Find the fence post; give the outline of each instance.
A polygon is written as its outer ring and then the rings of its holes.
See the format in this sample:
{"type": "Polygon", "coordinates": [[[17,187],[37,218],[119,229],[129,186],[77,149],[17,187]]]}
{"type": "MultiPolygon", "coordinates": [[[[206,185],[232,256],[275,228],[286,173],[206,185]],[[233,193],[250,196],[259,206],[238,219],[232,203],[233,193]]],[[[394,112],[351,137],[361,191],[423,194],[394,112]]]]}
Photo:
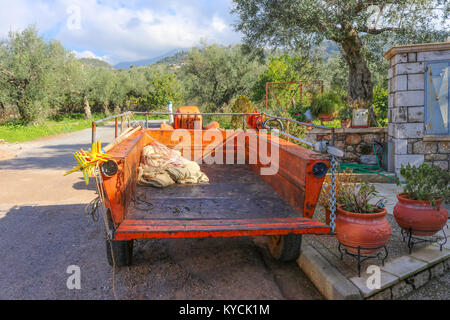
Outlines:
{"type": "Polygon", "coordinates": [[[92,145],[96,140],[96,123],[94,122],[92,122],[92,145]]]}
{"type": "Polygon", "coordinates": [[[115,120],[115,138],[119,137],[118,136],[118,118],[116,115],[115,120]]]}

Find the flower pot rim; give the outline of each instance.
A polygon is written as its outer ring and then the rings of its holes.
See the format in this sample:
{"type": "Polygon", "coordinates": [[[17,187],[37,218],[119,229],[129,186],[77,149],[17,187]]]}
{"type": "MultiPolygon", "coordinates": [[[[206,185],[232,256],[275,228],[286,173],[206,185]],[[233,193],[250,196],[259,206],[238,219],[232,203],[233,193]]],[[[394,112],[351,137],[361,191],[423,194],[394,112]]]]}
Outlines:
{"type": "MultiPolygon", "coordinates": [[[[428,206],[432,207],[431,202],[430,200],[414,200],[409,198],[409,194],[407,193],[401,193],[397,194],[397,199],[400,201],[413,204],[419,204],[428,206]]],[[[442,197],[441,199],[436,199],[435,202],[438,208],[440,206],[443,201],[442,197]]]]}
{"type": "Polygon", "coordinates": [[[338,210],[339,214],[343,214],[349,216],[355,217],[363,219],[371,219],[380,218],[384,217],[387,213],[387,212],[386,208],[378,208],[376,209],[380,211],[379,212],[371,213],[356,213],[344,210],[343,208],[342,210],[342,205],[338,205],[337,208],[337,212],[338,210]]]}

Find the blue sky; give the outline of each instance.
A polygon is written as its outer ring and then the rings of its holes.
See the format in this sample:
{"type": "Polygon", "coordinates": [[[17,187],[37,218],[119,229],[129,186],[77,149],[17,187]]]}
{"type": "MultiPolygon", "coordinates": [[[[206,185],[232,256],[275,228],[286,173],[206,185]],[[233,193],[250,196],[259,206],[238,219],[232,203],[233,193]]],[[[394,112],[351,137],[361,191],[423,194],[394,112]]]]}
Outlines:
{"type": "Polygon", "coordinates": [[[231,24],[235,18],[231,16],[230,11],[232,4],[232,0],[132,0],[126,1],[110,0],[0,0],[1,9],[0,14],[0,37],[5,38],[10,30],[19,31],[31,24],[35,24],[42,35],[47,39],[59,39],[66,48],[75,51],[79,57],[97,57],[114,64],[123,61],[131,61],[155,57],[174,49],[191,47],[199,44],[202,39],[208,43],[232,44],[240,42],[241,35],[233,31],[231,24]]]}

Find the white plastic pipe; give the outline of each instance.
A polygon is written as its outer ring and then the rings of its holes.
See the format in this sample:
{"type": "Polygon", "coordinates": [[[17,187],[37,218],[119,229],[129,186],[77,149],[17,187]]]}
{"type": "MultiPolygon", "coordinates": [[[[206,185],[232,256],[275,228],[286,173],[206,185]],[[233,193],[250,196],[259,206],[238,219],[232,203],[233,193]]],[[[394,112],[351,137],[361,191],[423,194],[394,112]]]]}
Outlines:
{"type": "Polygon", "coordinates": [[[171,101],[169,101],[168,104],[168,112],[170,113],[169,116],[169,120],[170,124],[173,124],[174,122],[173,110],[173,106],[171,101]]]}

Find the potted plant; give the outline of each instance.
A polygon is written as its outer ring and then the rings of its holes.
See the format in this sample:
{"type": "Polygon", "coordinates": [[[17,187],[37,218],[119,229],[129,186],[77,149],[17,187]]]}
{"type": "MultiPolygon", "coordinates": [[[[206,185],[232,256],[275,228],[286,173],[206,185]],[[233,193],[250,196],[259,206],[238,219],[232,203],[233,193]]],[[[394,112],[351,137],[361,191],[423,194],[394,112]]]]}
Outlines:
{"type": "Polygon", "coordinates": [[[339,110],[342,105],[342,101],[341,97],[337,94],[332,92],[327,92],[329,93],[324,93],[316,95],[312,100],[311,107],[311,112],[322,122],[327,121],[331,121],[335,119],[337,110],[339,110]]]}
{"type": "MultiPolygon", "coordinates": [[[[330,216],[331,213],[330,208],[331,178],[328,174],[324,180],[318,202],[322,206],[323,206],[325,210],[325,222],[329,225],[331,221],[330,216]]],[[[337,171],[335,181],[336,186],[335,189],[336,195],[336,199],[341,197],[342,190],[346,185],[355,183],[356,179],[353,174],[353,170],[348,169],[341,172],[337,171]]]]}
{"type": "Polygon", "coordinates": [[[394,217],[399,226],[409,234],[420,236],[432,236],[442,229],[446,225],[448,218],[448,213],[446,209],[443,205],[444,201],[450,203],[450,172],[439,167],[424,163],[418,167],[409,165],[401,167],[400,174],[404,179],[403,192],[397,195],[398,202],[394,208],[394,217]]]}
{"type": "Polygon", "coordinates": [[[335,231],[338,240],[349,253],[357,254],[359,249],[361,254],[371,254],[384,246],[389,240],[392,233],[391,227],[386,218],[387,211],[381,204],[381,200],[374,204],[369,203],[379,194],[373,185],[364,181],[359,184],[349,184],[344,186],[338,199],[337,215],[335,231]]]}
{"type": "Polygon", "coordinates": [[[352,123],[352,119],[351,121],[352,115],[352,110],[350,106],[347,105],[339,109],[338,115],[340,119],[342,128],[350,128],[352,123]]]}

